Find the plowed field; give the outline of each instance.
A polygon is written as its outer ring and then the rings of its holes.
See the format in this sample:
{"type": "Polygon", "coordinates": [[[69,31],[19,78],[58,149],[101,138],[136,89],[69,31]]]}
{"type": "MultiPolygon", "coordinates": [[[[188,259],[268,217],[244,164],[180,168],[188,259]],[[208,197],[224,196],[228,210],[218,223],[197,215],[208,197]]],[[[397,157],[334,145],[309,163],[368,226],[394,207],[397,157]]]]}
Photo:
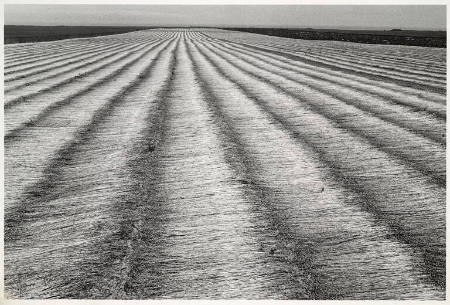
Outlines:
{"type": "Polygon", "coordinates": [[[5,172],[5,285],[8,296],[22,298],[106,298],[129,299],[170,298],[311,299],[445,299],[446,72],[446,49],[298,40],[229,31],[184,29],[180,30],[151,30],[99,37],[5,46],[4,126],[5,172]]]}

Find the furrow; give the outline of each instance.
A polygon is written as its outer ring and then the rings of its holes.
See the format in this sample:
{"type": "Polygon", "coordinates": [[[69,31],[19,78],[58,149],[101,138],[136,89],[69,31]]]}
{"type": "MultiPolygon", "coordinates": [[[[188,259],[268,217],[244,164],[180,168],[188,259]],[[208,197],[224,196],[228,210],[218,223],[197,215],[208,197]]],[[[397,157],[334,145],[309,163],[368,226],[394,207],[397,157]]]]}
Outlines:
{"type": "MultiPolygon", "coordinates": [[[[42,77],[47,71],[51,76],[62,75],[58,74],[59,70],[64,71],[71,71],[71,65],[74,66],[78,63],[85,64],[87,60],[98,57],[102,58],[106,58],[110,56],[114,55],[121,51],[125,51],[130,49],[136,46],[145,44],[153,41],[157,41],[157,39],[145,39],[137,41],[131,43],[116,45],[110,48],[99,51],[92,52],[92,53],[87,55],[83,55],[75,59],[70,60],[57,65],[47,67],[43,68],[39,68],[33,71],[28,71],[24,73],[16,75],[12,77],[5,79],[5,85],[7,91],[12,90],[9,88],[14,88],[14,85],[21,84],[30,84],[31,82],[29,78],[35,76],[42,77]]],[[[95,64],[95,61],[91,62],[95,64]]]]}
{"type": "MultiPolygon", "coordinates": [[[[31,60],[25,60],[6,67],[8,69],[18,67],[23,68],[18,70],[8,71],[4,74],[19,72],[22,70],[31,69],[41,67],[46,65],[50,65],[82,55],[89,54],[96,51],[116,46],[119,44],[129,44],[129,43],[140,39],[147,36],[147,34],[142,34],[138,35],[129,35],[127,39],[124,39],[119,36],[115,36],[111,38],[102,40],[90,38],[85,39],[86,43],[84,47],[78,50],[78,44],[74,41],[62,41],[59,43],[65,44],[70,43],[75,45],[75,50],[68,50],[69,52],[55,54],[52,50],[51,46],[47,46],[49,53],[31,60]],[[72,55],[77,52],[79,54],[72,55]]],[[[31,48],[38,47],[40,43],[32,43],[31,48]]]]}
{"type": "Polygon", "coordinates": [[[272,223],[278,223],[278,243],[271,251],[274,257],[291,265],[287,277],[292,276],[294,281],[304,284],[305,298],[312,299],[340,298],[344,299],[435,298],[443,298],[443,291],[427,281],[421,259],[408,245],[397,241],[386,224],[376,219],[371,212],[360,208],[365,199],[342,187],[343,182],[336,179],[333,169],[309,143],[300,143],[270,114],[232,82],[203,54],[191,47],[191,52],[204,85],[212,96],[208,101],[225,123],[223,130],[240,147],[241,159],[236,161],[243,169],[247,185],[262,199],[257,208],[270,211],[262,213],[272,218],[272,223]],[[390,268],[389,276],[383,271],[390,268]],[[421,272],[416,268],[421,265],[421,272]]]}
{"type": "Polygon", "coordinates": [[[333,41],[310,41],[215,29],[156,29],[122,34],[5,46],[4,127],[4,238],[5,290],[8,297],[23,299],[175,299],[280,299],[313,300],[409,299],[446,300],[446,53],[440,48],[371,45],[333,41]]]}
{"type": "MultiPolygon", "coordinates": [[[[235,84],[249,96],[288,132],[302,143],[310,145],[329,167],[335,170],[336,180],[346,182],[348,188],[364,196],[364,202],[368,210],[387,224],[395,233],[398,238],[421,252],[431,278],[438,285],[444,286],[445,254],[445,189],[432,183],[420,173],[404,165],[365,141],[335,126],[332,122],[321,116],[304,108],[295,100],[290,99],[271,88],[266,83],[252,81],[255,85],[251,86],[252,78],[246,77],[244,87],[240,78],[235,84]]],[[[221,70],[228,78],[233,76],[221,70]]]]}
{"type": "Polygon", "coordinates": [[[78,79],[84,80],[86,76],[91,76],[95,73],[104,71],[103,69],[119,63],[132,55],[138,54],[138,53],[147,48],[158,44],[158,42],[149,42],[142,45],[136,46],[131,50],[117,54],[117,55],[105,62],[101,62],[96,64],[87,66],[80,71],[76,71],[68,75],[64,78],[56,78],[52,81],[40,83],[23,88],[16,92],[8,92],[5,95],[5,110],[22,103],[26,103],[30,100],[45,94],[54,92],[64,86],[72,86],[78,79]]]}
{"type": "Polygon", "coordinates": [[[354,62],[361,66],[368,66],[373,67],[378,69],[372,71],[379,71],[384,74],[387,70],[388,73],[392,71],[397,72],[397,73],[391,75],[406,76],[411,75],[419,79],[424,78],[428,78],[432,80],[437,82],[441,82],[445,83],[446,79],[445,74],[445,70],[439,70],[437,71],[425,66],[411,65],[407,63],[402,63],[400,66],[398,62],[389,62],[381,60],[377,60],[373,58],[361,59],[358,55],[346,56],[344,54],[337,52],[330,53],[328,52],[321,52],[319,58],[323,58],[327,57],[332,58],[339,61],[343,59],[349,62],[354,62]]]}
{"type": "MultiPolygon", "coordinates": [[[[137,146],[141,149],[148,116],[156,108],[153,102],[159,88],[164,86],[167,72],[175,45],[171,43],[171,50],[162,53],[160,58],[151,61],[138,78],[97,111],[89,123],[80,129],[75,138],[56,154],[56,158],[46,167],[47,175],[23,201],[20,225],[15,225],[14,230],[22,229],[28,231],[25,235],[21,232],[21,239],[7,244],[9,270],[16,268],[16,273],[11,274],[10,280],[27,275],[28,282],[7,281],[8,290],[16,292],[19,297],[62,298],[109,298],[124,291],[123,282],[127,275],[122,262],[129,259],[131,255],[129,242],[137,242],[125,237],[125,227],[137,226],[140,215],[127,206],[139,207],[140,211],[145,210],[146,206],[138,201],[129,201],[133,197],[134,177],[128,166],[137,158],[136,153],[137,146]],[[131,117],[134,124],[128,124],[131,117]],[[43,264],[48,264],[47,268],[43,268],[43,264]]],[[[9,239],[14,237],[15,230],[5,236],[9,239]]]]}
{"type": "MultiPolygon", "coordinates": [[[[108,36],[104,36],[81,38],[68,39],[56,41],[56,43],[50,44],[50,42],[43,42],[27,43],[27,48],[23,48],[22,52],[13,51],[15,56],[18,58],[12,62],[25,61],[26,64],[26,58],[32,59],[32,57],[40,56],[42,58],[51,55],[63,55],[65,52],[73,50],[81,45],[83,47],[79,50],[83,50],[88,48],[92,50],[103,45],[106,46],[125,43],[131,43],[149,34],[141,32],[136,32],[132,35],[131,33],[110,35],[108,36]],[[65,51],[57,52],[59,50],[63,50],[65,51]],[[35,53],[39,50],[39,54],[35,53]]],[[[154,31],[153,34],[158,38],[163,39],[167,37],[167,33],[154,31]]],[[[9,44],[5,46],[5,51],[14,49],[13,45],[9,44]]],[[[20,45],[25,45],[21,43],[20,45]]]]}
{"type": "Polygon", "coordinates": [[[154,50],[168,43],[167,41],[151,46],[142,52],[138,53],[130,58],[125,55],[123,61],[106,69],[106,71],[101,70],[98,74],[94,73],[86,77],[77,80],[70,83],[68,88],[61,88],[57,91],[50,92],[28,101],[17,105],[11,109],[5,109],[6,116],[5,119],[5,144],[17,140],[21,133],[45,118],[56,110],[69,104],[74,100],[89,94],[90,92],[95,91],[104,84],[110,85],[116,78],[121,76],[124,71],[128,71],[133,72],[133,66],[154,50]]]}
{"type": "Polygon", "coordinates": [[[31,69],[42,67],[60,62],[66,60],[78,57],[78,56],[88,54],[93,51],[105,49],[105,45],[95,46],[94,47],[87,45],[83,49],[86,51],[81,51],[77,49],[66,53],[60,54],[54,54],[47,56],[43,58],[37,58],[30,61],[24,62],[18,62],[5,67],[4,75],[8,75],[21,72],[27,71],[31,69]]]}
{"type": "MultiPolygon", "coordinates": [[[[335,71],[361,76],[371,80],[380,81],[397,84],[403,86],[445,95],[446,94],[446,90],[445,86],[436,86],[425,83],[421,83],[414,81],[391,77],[360,69],[359,70],[347,67],[342,65],[330,63],[325,61],[317,60],[297,53],[285,51],[275,50],[270,47],[264,47],[258,46],[252,43],[240,43],[243,45],[259,50],[284,56],[292,60],[299,61],[310,64],[311,65],[329,69],[335,71]]],[[[228,40],[224,40],[225,42],[229,42],[228,40]]]]}
{"type": "Polygon", "coordinates": [[[248,78],[258,79],[260,83],[266,83],[272,85],[274,91],[278,91],[300,104],[299,108],[314,112],[332,122],[343,130],[348,130],[367,141],[375,147],[403,161],[408,165],[431,177],[440,185],[445,185],[445,148],[440,145],[420,136],[415,135],[408,131],[376,118],[340,101],[332,96],[322,94],[305,86],[299,88],[299,84],[288,78],[280,76],[273,72],[255,66],[224,53],[220,54],[222,59],[214,52],[215,59],[221,61],[222,68],[226,59],[234,72],[240,74],[234,78],[235,81],[246,82],[248,78]]]}
{"type": "Polygon", "coordinates": [[[419,70],[417,66],[416,66],[411,69],[405,69],[403,65],[399,68],[397,63],[390,65],[385,62],[381,62],[381,64],[376,64],[371,60],[362,60],[361,58],[354,56],[347,56],[341,52],[337,53],[324,52],[323,49],[315,50],[299,50],[287,48],[283,48],[287,51],[298,52],[316,59],[328,61],[332,63],[337,63],[342,64],[359,69],[362,68],[369,71],[396,77],[407,78],[420,81],[426,80],[437,83],[445,84],[445,73],[431,73],[426,70],[419,70]]]}
{"type": "MultiPolygon", "coordinates": [[[[387,82],[386,80],[367,77],[353,72],[349,70],[345,71],[341,71],[337,69],[331,69],[325,66],[320,65],[302,60],[293,53],[279,51],[273,48],[263,48],[253,47],[248,44],[231,42],[233,41],[215,39],[216,42],[221,41],[228,45],[233,45],[239,48],[247,49],[247,51],[260,53],[266,56],[274,56],[279,59],[282,59],[293,67],[297,67],[304,69],[323,72],[326,75],[330,75],[354,81],[369,86],[373,89],[380,88],[388,95],[383,95],[384,98],[390,98],[394,97],[407,105],[408,101],[412,99],[411,105],[420,108],[421,103],[429,104],[430,102],[434,102],[446,105],[445,94],[441,94],[425,91],[422,89],[395,83],[387,82]]],[[[212,39],[208,36],[203,36],[207,38],[212,39]]],[[[379,89],[376,93],[380,94],[379,89]]]]}
{"type": "Polygon", "coordinates": [[[105,36],[69,39],[55,41],[39,42],[30,43],[8,44],[5,51],[8,50],[10,54],[8,58],[12,63],[22,61],[26,62],[26,60],[51,55],[60,55],[75,49],[83,50],[87,47],[94,47],[102,45],[107,45],[113,43],[130,41],[128,39],[134,37],[130,35],[127,37],[117,35],[107,37],[105,36]]]}
{"type": "MultiPolygon", "coordinates": [[[[100,113],[112,103],[140,81],[142,74],[153,60],[157,60],[163,52],[173,44],[173,39],[136,61],[127,69],[122,70],[115,78],[98,85],[88,92],[73,99],[68,103],[54,106],[43,115],[17,137],[15,141],[5,139],[5,176],[9,177],[5,183],[5,200],[8,204],[5,209],[5,215],[10,209],[19,205],[23,193],[35,183],[45,178],[46,174],[43,170],[50,160],[54,159],[57,151],[65,151],[65,144],[89,131],[89,121],[96,120],[95,116],[100,113]]],[[[45,186],[43,186],[39,191],[45,190],[45,186]]]]}
{"type": "MultiPolygon", "coordinates": [[[[397,64],[401,62],[402,66],[407,66],[417,70],[418,68],[429,69],[437,68],[440,74],[445,73],[442,64],[445,61],[432,61],[419,59],[417,56],[407,51],[416,51],[417,55],[422,54],[427,54],[434,52],[437,54],[443,54],[441,49],[406,46],[369,45],[365,44],[327,41],[316,41],[294,40],[287,38],[280,41],[280,37],[270,37],[273,39],[268,41],[267,36],[261,36],[259,41],[258,35],[253,35],[253,41],[257,42],[262,45],[275,47],[289,51],[296,51],[307,52],[312,54],[345,56],[351,60],[369,59],[369,64],[376,62],[397,64]],[[363,47],[366,50],[371,52],[360,52],[363,47]],[[370,54],[369,58],[366,54],[370,54]]],[[[245,41],[245,38],[240,40],[245,41]]]]}
{"type": "Polygon", "coordinates": [[[316,60],[326,63],[330,63],[339,67],[344,67],[358,71],[379,74],[395,79],[405,80],[422,84],[430,84],[437,87],[445,87],[446,83],[445,76],[431,76],[415,71],[399,71],[394,67],[387,67],[385,68],[378,65],[375,67],[366,63],[361,63],[356,61],[346,60],[345,58],[338,56],[323,55],[319,55],[307,53],[306,55],[316,60]]]}
{"type": "MultiPolygon", "coordinates": [[[[167,258],[160,270],[171,280],[162,282],[160,298],[258,298],[266,296],[264,293],[271,284],[271,277],[266,276],[270,266],[266,266],[262,254],[258,253],[258,245],[253,234],[253,226],[248,205],[242,196],[238,182],[234,180],[232,172],[226,164],[212,115],[208,112],[187,57],[184,43],[177,51],[177,63],[173,72],[172,86],[165,102],[167,106],[167,115],[164,140],[159,157],[162,173],[158,187],[165,197],[164,207],[169,211],[164,226],[162,257],[167,258]]],[[[133,286],[143,286],[144,278],[137,282],[133,282],[133,286]]],[[[141,288],[140,296],[146,298],[147,292],[141,288]]]]}
{"type": "Polygon", "coordinates": [[[438,102],[433,102],[429,99],[417,97],[414,93],[410,92],[400,93],[398,92],[408,88],[401,88],[398,86],[394,88],[383,87],[382,83],[366,82],[362,79],[353,77],[349,75],[336,74],[329,70],[305,65],[294,64],[285,58],[270,53],[253,50],[234,44],[227,44],[221,43],[222,46],[236,51],[243,55],[249,55],[256,59],[269,60],[272,65],[294,73],[300,74],[314,80],[327,82],[330,87],[336,85],[343,86],[368,95],[371,99],[375,98],[391,103],[406,107],[403,113],[415,111],[420,112],[427,112],[439,118],[446,118],[446,106],[438,102]]]}
{"type": "MultiPolygon", "coordinates": [[[[53,69],[66,66],[69,63],[74,62],[80,59],[80,57],[75,57],[67,60],[63,60],[53,64],[47,65],[40,65],[35,68],[28,69],[15,75],[6,78],[7,81],[11,81],[21,79],[31,75],[34,75],[40,72],[44,72],[53,69]]],[[[164,40],[156,34],[151,36],[146,36],[138,37],[134,39],[128,39],[127,41],[115,42],[113,44],[110,48],[117,48],[130,46],[142,42],[146,42],[153,40],[157,41],[158,40],[164,40]]],[[[103,49],[99,49],[101,50],[96,50],[92,52],[81,55],[81,57],[88,56],[94,53],[102,53],[108,50],[103,49]]]]}
{"type": "MultiPolygon", "coordinates": [[[[17,58],[6,58],[5,68],[13,67],[25,64],[39,60],[55,57],[62,56],[78,51],[83,51],[94,46],[93,42],[88,42],[83,44],[67,44],[61,45],[61,43],[53,45],[41,46],[35,44],[30,46],[22,52],[14,52],[13,55],[17,58]],[[36,53],[37,50],[41,50],[42,52],[36,53]]],[[[97,48],[101,48],[111,43],[112,42],[106,42],[96,43],[95,46],[97,48]]]]}
{"type": "MultiPolygon", "coordinates": [[[[316,91],[326,94],[344,101],[349,104],[389,122],[408,129],[431,139],[446,146],[445,131],[445,122],[427,115],[415,113],[411,109],[393,102],[386,101],[386,99],[369,91],[360,88],[361,84],[343,79],[335,79],[325,74],[317,73],[302,69],[294,69],[289,64],[273,60],[270,56],[258,55],[239,49],[231,48],[222,44],[211,43],[214,47],[233,55],[263,69],[269,70],[273,73],[282,75],[302,85],[312,88],[316,91]]],[[[446,111],[445,106],[440,107],[441,114],[445,115],[446,111]]],[[[423,101],[419,106],[424,107],[423,101]]],[[[432,107],[437,106],[432,103],[432,107]]]]}
{"type": "Polygon", "coordinates": [[[146,298],[159,298],[162,293],[162,287],[168,279],[162,269],[167,260],[163,253],[164,243],[165,222],[170,212],[165,204],[166,199],[159,185],[162,174],[162,168],[160,162],[161,147],[165,137],[168,110],[167,97],[171,89],[173,80],[172,76],[176,65],[176,58],[175,54],[178,44],[173,53],[169,66],[160,72],[164,79],[155,90],[155,94],[151,100],[152,108],[146,113],[144,130],[140,133],[140,141],[132,148],[134,157],[128,164],[128,168],[132,182],[132,192],[124,200],[124,205],[118,206],[117,213],[125,218],[121,230],[122,240],[126,240],[125,254],[120,261],[120,275],[114,280],[118,289],[112,293],[113,298],[127,299],[146,298]]]}
{"type": "Polygon", "coordinates": [[[422,62],[409,58],[390,57],[386,55],[375,53],[368,55],[360,52],[356,49],[339,50],[321,47],[320,47],[308,51],[322,55],[341,56],[353,61],[363,62],[362,63],[376,66],[380,63],[385,68],[398,70],[402,72],[406,72],[419,73],[419,75],[425,75],[434,76],[441,78],[444,73],[445,75],[445,70],[440,63],[435,63],[432,65],[428,62],[422,62]]]}
{"type": "MultiPolygon", "coordinates": [[[[56,43],[44,45],[34,45],[29,43],[24,45],[22,43],[18,44],[9,44],[5,45],[5,61],[13,62],[22,60],[33,57],[33,56],[48,55],[51,48],[58,53],[66,51],[69,47],[69,49],[74,46],[71,44],[62,44],[56,41],[56,43]]],[[[79,43],[82,47],[84,45],[79,43]]]]}

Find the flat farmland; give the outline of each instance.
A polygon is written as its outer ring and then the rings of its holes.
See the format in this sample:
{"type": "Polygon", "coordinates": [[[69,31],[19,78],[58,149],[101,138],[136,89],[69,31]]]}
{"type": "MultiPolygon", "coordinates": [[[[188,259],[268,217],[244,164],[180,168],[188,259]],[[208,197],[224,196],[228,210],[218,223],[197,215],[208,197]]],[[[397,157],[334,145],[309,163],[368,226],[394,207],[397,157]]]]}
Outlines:
{"type": "Polygon", "coordinates": [[[4,57],[5,293],[11,298],[144,299],[182,298],[225,299],[445,299],[446,119],[446,49],[404,46],[372,45],[332,41],[309,41],[222,30],[180,29],[155,29],[108,36],[35,43],[5,45],[4,57]]]}

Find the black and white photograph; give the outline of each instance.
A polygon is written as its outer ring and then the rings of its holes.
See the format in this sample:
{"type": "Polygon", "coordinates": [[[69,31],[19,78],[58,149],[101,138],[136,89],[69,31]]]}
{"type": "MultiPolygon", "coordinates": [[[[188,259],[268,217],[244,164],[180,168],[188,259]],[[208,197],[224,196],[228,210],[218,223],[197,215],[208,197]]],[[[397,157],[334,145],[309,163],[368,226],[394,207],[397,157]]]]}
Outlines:
{"type": "Polygon", "coordinates": [[[3,263],[3,303],[30,300],[230,300],[405,300],[446,301],[446,178],[447,2],[406,4],[370,3],[334,4],[306,2],[217,3],[87,2],[35,2],[6,1],[3,5],[3,263]]]}

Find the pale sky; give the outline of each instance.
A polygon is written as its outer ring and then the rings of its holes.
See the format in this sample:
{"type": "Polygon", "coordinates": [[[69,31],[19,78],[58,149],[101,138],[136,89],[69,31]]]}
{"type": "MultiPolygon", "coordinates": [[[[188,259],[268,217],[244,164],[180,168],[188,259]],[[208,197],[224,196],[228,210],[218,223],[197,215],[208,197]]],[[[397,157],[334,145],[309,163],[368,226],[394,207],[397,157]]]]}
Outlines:
{"type": "Polygon", "coordinates": [[[287,5],[249,5],[245,6],[231,5],[87,5],[69,5],[5,5],[4,18],[6,25],[117,25],[162,26],[273,26],[339,28],[353,27],[358,28],[377,28],[388,29],[392,28],[413,29],[446,29],[446,6],[400,5],[396,6],[382,5],[373,6],[365,5],[287,5]]]}

